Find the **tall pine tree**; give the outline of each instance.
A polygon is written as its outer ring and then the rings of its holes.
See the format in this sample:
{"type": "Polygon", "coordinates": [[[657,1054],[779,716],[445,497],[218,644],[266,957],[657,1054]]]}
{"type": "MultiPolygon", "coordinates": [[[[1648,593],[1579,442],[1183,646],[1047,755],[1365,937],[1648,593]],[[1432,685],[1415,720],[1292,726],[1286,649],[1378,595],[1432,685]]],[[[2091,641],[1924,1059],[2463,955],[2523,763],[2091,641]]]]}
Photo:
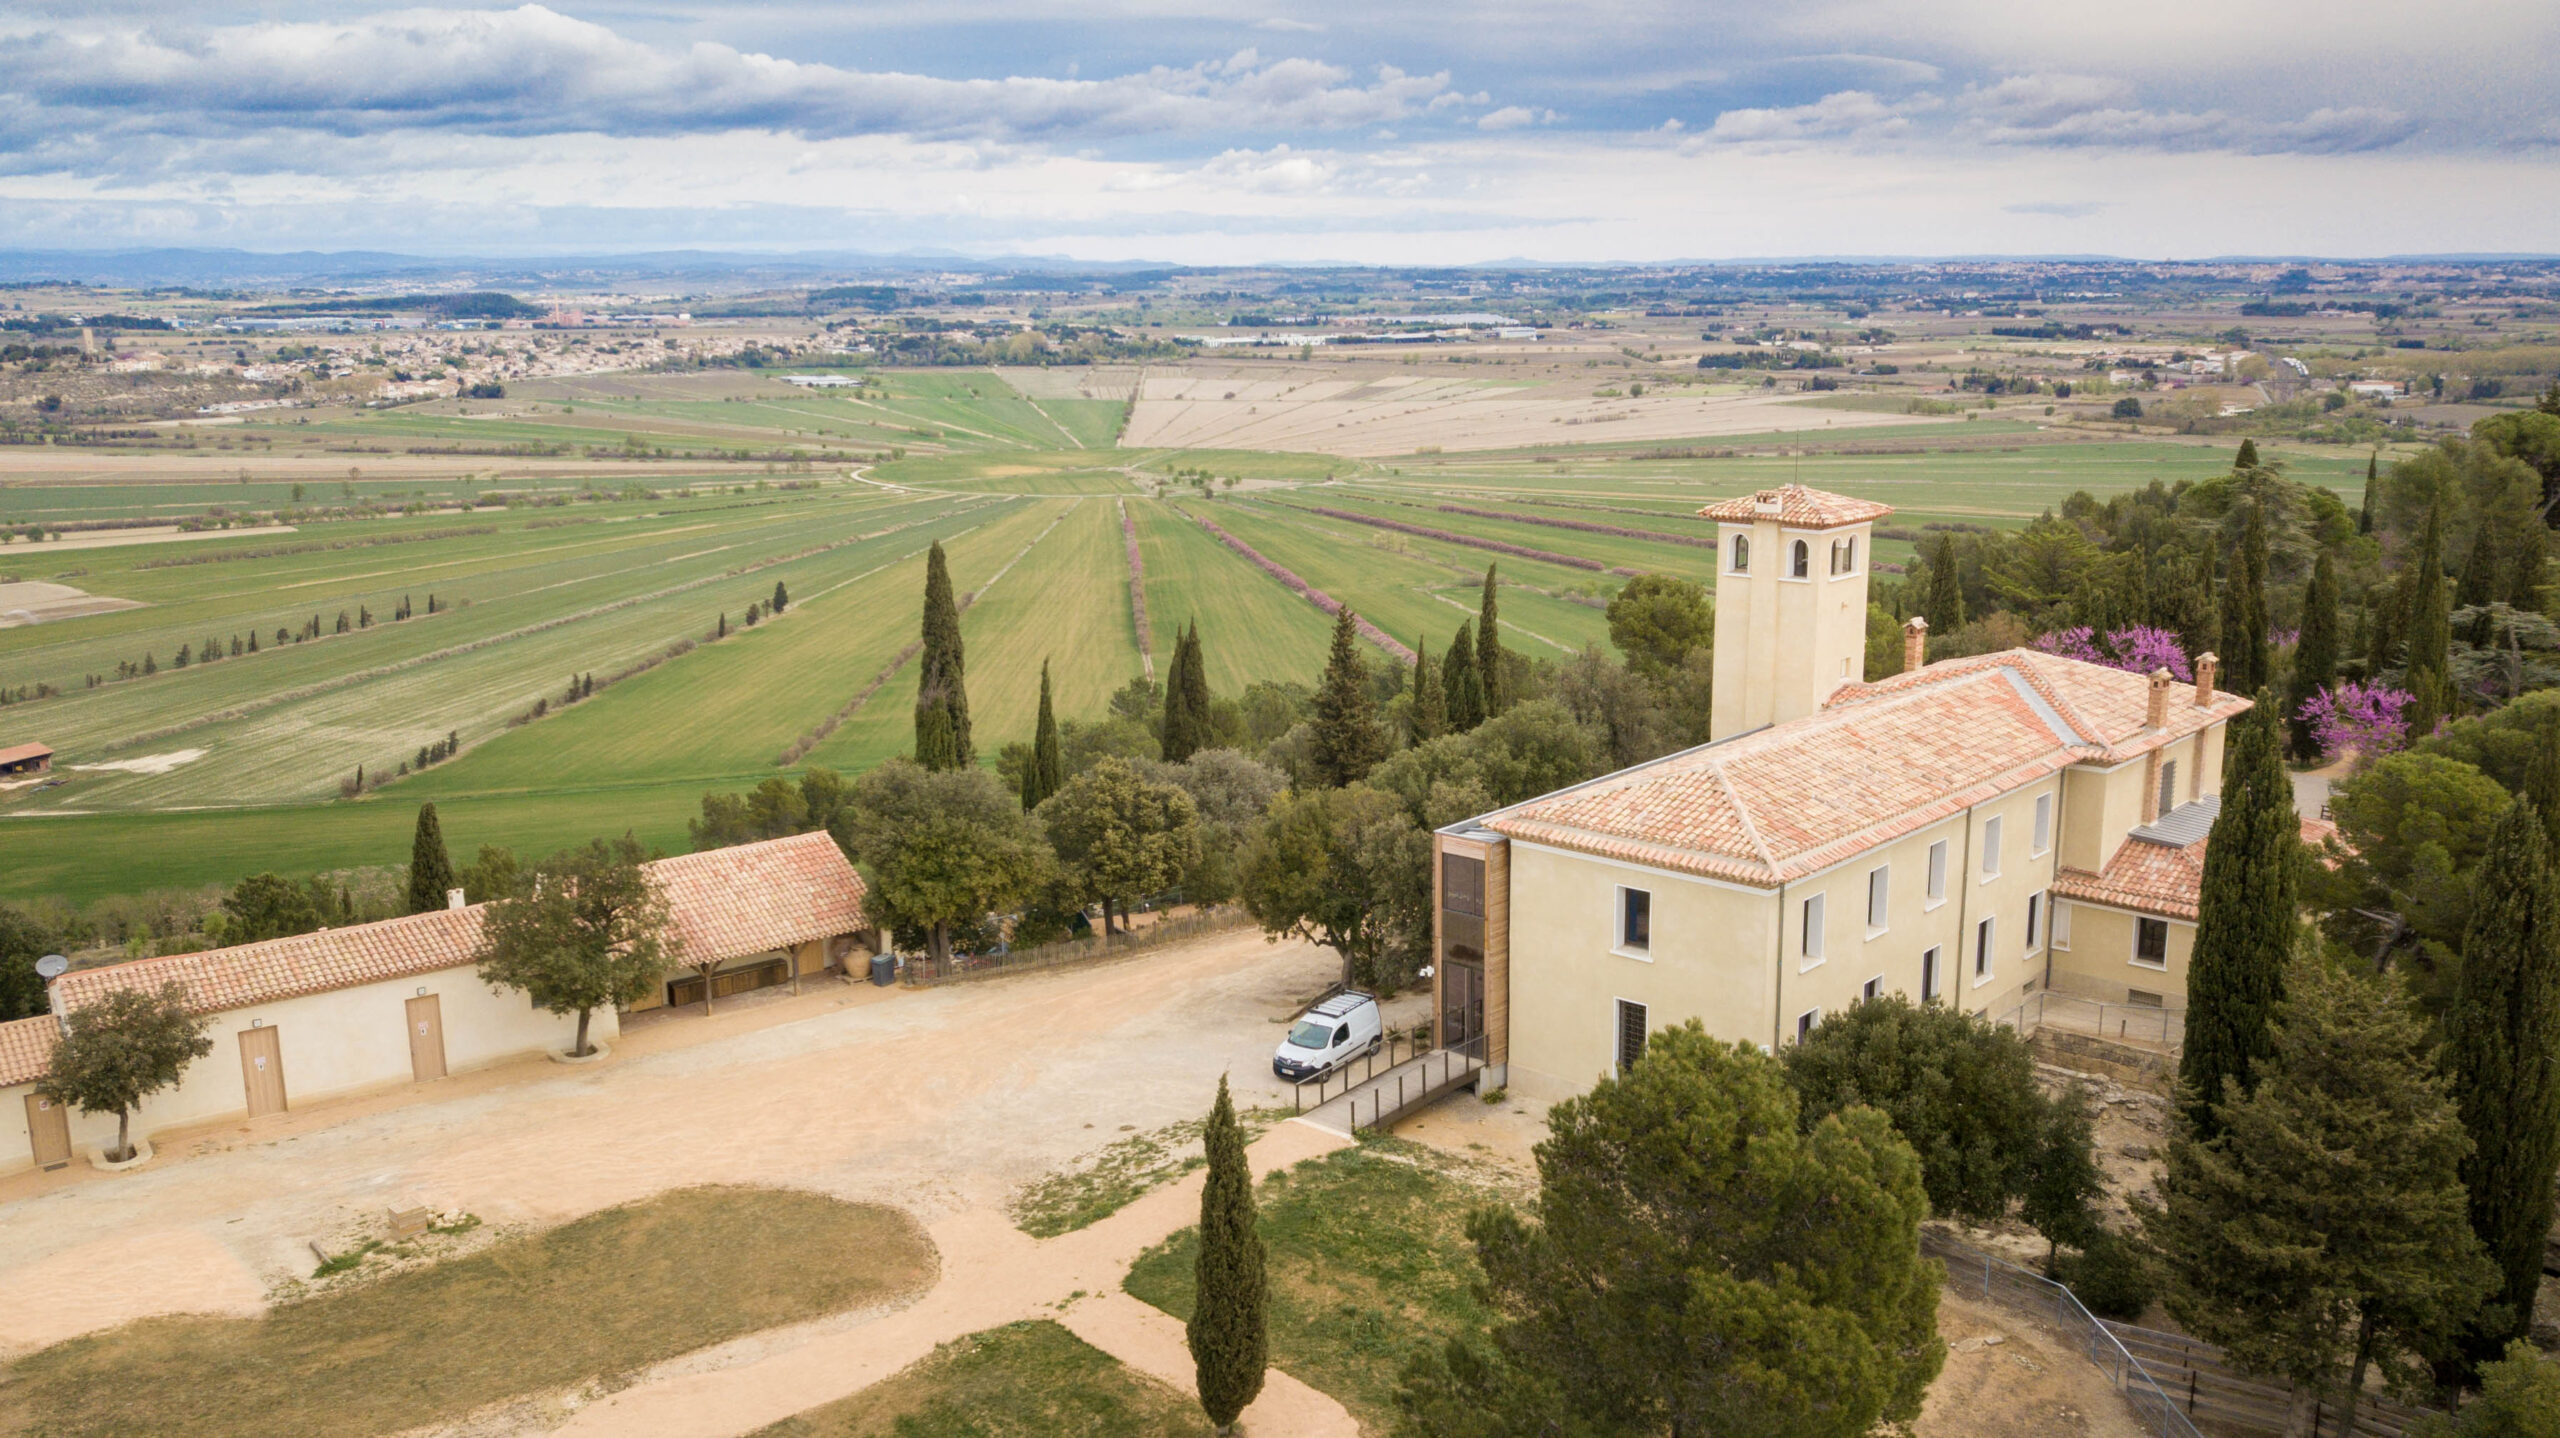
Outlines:
{"type": "Polygon", "coordinates": [[[1258,1217],[1244,1138],[1223,1076],[1203,1134],[1208,1168],[1201,1199],[1194,1310],[1186,1325],[1187,1344],[1195,1360],[1196,1387],[1205,1413],[1220,1434],[1230,1433],[1237,1418],[1262,1390],[1267,1362],[1265,1249],[1257,1229],[1258,1217]]]}
{"type": "Polygon", "coordinates": [[[1954,536],[1943,532],[1929,557],[1927,584],[1923,605],[1923,616],[1927,619],[1930,633],[1950,637],[1966,623],[1963,590],[1954,536]]]}
{"type": "Polygon", "coordinates": [[[431,802],[422,805],[417,816],[407,898],[407,913],[418,914],[447,908],[449,891],[457,886],[449,854],[441,833],[440,821],[435,805],[431,802]]]}
{"type": "Polygon", "coordinates": [[[2500,1274],[2500,1288],[2465,1335],[2462,1352],[2473,1364],[2492,1361],[2530,1326],[2553,1214],[2553,1183],[2560,1170],[2560,1006],[2560,889],[2555,886],[2542,814],[2528,798],[2512,805],[2494,826],[2472,884],[2472,917],[2466,933],[2442,1060],[2474,1149],[2461,1166],[2472,1230],[2500,1274]]]}
{"type": "Polygon", "coordinates": [[[2285,973],[2297,935],[2296,893],[2300,858],[2299,822],[2281,753],[2273,707],[2262,695],[2256,707],[2229,723],[2229,752],[2218,814],[2209,834],[2201,880],[2198,919],[2188,977],[2188,1004],[2180,1069],[2181,1100],[2197,1137],[2208,1140],[2218,1131],[2215,1105],[2224,1100],[2226,1079],[2247,1093],[2272,1046],[2269,1019],[2284,996],[2285,973]]]}
{"type": "Polygon", "coordinates": [[[1513,697],[1508,692],[1504,654],[1498,631],[1497,581],[1495,567],[1489,564],[1483,581],[1477,632],[1477,669],[1484,696],[1484,715],[1489,718],[1506,711],[1513,697]]]}
{"type": "Polygon", "coordinates": [[[2404,573],[2404,686],[2413,696],[2405,711],[2411,740],[2431,735],[2440,721],[2449,717],[2453,698],[2449,675],[2450,615],[2443,566],[2443,506],[2441,501],[2430,509],[2419,550],[2404,573]]]}
{"type": "Polygon", "coordinates": [[[957,605],[942,546],[936,541],[929,550],[920,653],[919,690],[915,714],[915,758],[922,767],[936,771],[959,769],[975,762],[965,681],[965,658],[957,605]]]}
{"type": "Polygon", "coordinates": [[[1049,663],[1044,657],[1037,719],[1031,756],[1024,769],[1021,797],[1025,811],[1033,810],[1064,785],[1063,764],[1057,725],[1053,710],[1049,663]]]}
{"type": "Polygon", "coordinates": [[[1488,717],[1477,657],[1478,653],[1469,622],[1462,622],[1448,653],[1442,676],[1448,732],[1469,733],[1488,717]]]}
{"type": "Polygon", "coordinates": [[[1410,741],[1418,745],[1448,732],[1447,698],[1439,666],[1432,661],[1426,636],[1417,636],[1416,663],[1412,679],[1412,701],[1409,715],[1410,741]]]}
{"type": "Polygon", "coordinates": [[[2318,758],[2318,746],[2302,708],[2310,698],[2336,681],[2341,649],[2338,587],[2330,554],[2324,549],[2318,556],[2306,589],[2300,635],[2288,676],[2286,707],[2291,755],[2304,763],[2318,758]]]}
{"type": "Polygon", "coordinates": [[[1364,778],[1386,754],[1386,737],[1378,719],[1365,665],[1357,650],[1356,616],[1347,606],[1338,612],[1327,664],[1313,700],[1312,737],[1313,759],[1318,778],[1327,787],[1340,787],[1364,778]]]}
{"type": "Polygon", "coordinates": [[[2222,602],[2220,653],[2228,677],[2224,687],[2236,693],[2253,693],[2271,680],[2268,643],[2269,617],[2265,587],[2268,541],[2262,510],[2253,505],[2239,544],[2231,559],[2222,602]]]}

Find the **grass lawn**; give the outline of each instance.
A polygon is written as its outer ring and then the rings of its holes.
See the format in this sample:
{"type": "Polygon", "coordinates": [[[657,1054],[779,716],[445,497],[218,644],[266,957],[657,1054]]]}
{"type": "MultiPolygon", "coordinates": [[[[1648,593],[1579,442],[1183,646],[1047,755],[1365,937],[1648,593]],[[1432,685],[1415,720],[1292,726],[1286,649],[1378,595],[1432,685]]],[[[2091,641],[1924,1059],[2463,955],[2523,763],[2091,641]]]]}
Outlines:
{"type": "MultiPolygon", "coordinates": [[[[1206,1165],[1202,1141],[1203,1120],[1188,1120],[1118,1140],[1066,1169],[1034,1182],[1015,1195],[1010,1207],[1018,1228],[1036,1238],[1052,1237],[1086,1227],[1162,1185],[1206,1165]]],[[[1278,1109],[1248,1109],[1239,1118],[1248,1144],[1289,1114],[1278,1109]]]]}
{"type": "MultiPolygon", "coordinates": [[[[1341,1401],[1368,1431],[1385,1432],[1395,1421],[1393,1398],[1403,1366],[1418,1352],[1437,1350],[1449,1337],[1484,1333],[1492,1320],[1472,1290],[1480,1275],[1462,1225],[1469,1210],[1500,1196],[1469,1181],[1432,1150],[1389,1139],[1335,1152],[1269,1176],[1258,1190],[1259,1227],[1267,1249],[1269,1353],[1272,1365],[1341,1401]]],[[[1140,1257],[1123,1285],[1131,1294],[1187,1322],[1194,1299],[1197,1229],[1187,1229],[1140,1257]]]]}
{"type": "Polygon", "coordinates": [[[921,1228],[905,1213],[788,1190],[714,1187],[675,1191],[446,1262],[281,1306],[258,1318],[156,1318],[60,1344],[18,1362],[0,1393],[0,1431],[67,1435],[372,1435],[448,1420],[490,1403],[617,1375],[755,1331],[915,1293],[931,1284],[938,1261],[921,1228]]]}
{"type": "Polygon", "coordinates": [[[1212,1431],[1195,1402],[1128,1368],[1053,1322],[1027,1320],[958,1339],[884,1382],[759,1431],[753,1438],[1041,1438],[1071,1434],[1083,1438],[1186,1438],[1212,1431]]]}

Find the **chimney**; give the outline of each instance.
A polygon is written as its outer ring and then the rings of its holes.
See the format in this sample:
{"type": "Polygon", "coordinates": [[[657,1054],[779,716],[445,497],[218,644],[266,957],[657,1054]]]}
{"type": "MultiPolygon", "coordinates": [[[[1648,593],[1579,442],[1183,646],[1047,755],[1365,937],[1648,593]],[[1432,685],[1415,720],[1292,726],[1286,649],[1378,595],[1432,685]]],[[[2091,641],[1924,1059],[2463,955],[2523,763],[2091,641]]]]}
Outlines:
{"type": "Polygon", "coordinates": [[[2169,670],[2164,667],[2155,670],[2149,677],[2149,689],[2145,724],[2147,728],[2158,729],[2165,726],[2169,696],[2174,680],[2169,670]]]}
{"type": "Polygon", "coordinates": [[[1914,615],[1903,623],[1904,655],[1902,672],[1908,673],[1916,671],[1924,666],[1928,624],[1924,616],[1914,615]]]}
{"type": "Polygon", "coordinates": [[[466,893],[463,888],[449,888],[447,894],[448,908],[458,910],[466,907],[466,893]]]}
{"type": "Polygon", "coordinates": [[[2210,651],[2198,657],[2196,665],[2196,677],[2194,703],[2197,707],[2205,707],[2211,704],[2215,690],[2214,685],[2218,668],[2218,656],[2210,651]]]}

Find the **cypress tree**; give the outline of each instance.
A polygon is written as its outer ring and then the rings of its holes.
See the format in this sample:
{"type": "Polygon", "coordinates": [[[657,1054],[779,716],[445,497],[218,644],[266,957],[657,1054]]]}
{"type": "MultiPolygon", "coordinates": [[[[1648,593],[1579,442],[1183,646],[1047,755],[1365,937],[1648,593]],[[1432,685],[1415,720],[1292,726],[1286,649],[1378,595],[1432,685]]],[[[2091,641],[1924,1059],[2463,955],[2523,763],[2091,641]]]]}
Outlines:
{"type": "Polygon", "coordinates": [[[2472,1230],[2500,1272],[2501,1287],[2464,1335],[2463,1354],[2474,1364],[2492,1360],[2530,1327],[2553,1210],[2553,1181],[2560,1172],[2560,1038],[2560,889],[2555,889],[2542,812],[2528,799],[2517,802],[2495,823],[2473,880],[2471,921],[2464,937],[2456,991],[2447,1020],[2443,1063],[2474,1148],[2461,1165],[2472,1230]]]}
{"type": "Polygon", "coordinates": [[[2315,694],[2335,683],[2341,650],[2337,584],[2330,555],[2324,550],[2317,558],[2305,594],[2302,627],[2288,678],[2287,699],[2290,750],[2295,759],[2307,762],[2319,756],[2308,720],[2302,715],[2303,705],[2315,694]]]}
{"type": "Polygon", "coordinates": [[[2546,724],[2537,736],[2534,752],[2528,764],[2522,797],[2531,802],[2543,821],[2547,856],[2560,868],[2560,726],[2546,724]]]}
{"type": "Polygon", "coordinates": [[[785,611],[789,602],[786,587],[782,581],[777,580],[771,600],[769,612],[777,615],[785,611]]]}
{"type": "Polygon", "coordinates": [[[2438,723],[2449,715],[2452,698],[2449,676],[2450,620],[2443,566],[2442,503],[2431,508],[2419,550],[2403,577],[2407,592],[2404,602],[2406,687],[2413,697],[2406,710],[2409,737],[2414,741],[2432,734],[2438,723]]]}
{"type": "Polygon", "coordinates": [[[1202,650],[1195,618],[1187,631],[1177,635],[1177,646],[1168,675],[1161,745],[1161,758],[1168,763],[1181,763],[1210,742],[1208,711],[1209,701],[1202,650]]]}
{"type": "MultiPolygon", "coordinates": [[[[2213,649],[2220,640],[2220,612],[2215,600],[2212,553],[2209,548],[2198,554],[2180,590],[2177,627],[2182,646],[2191,659],[2213,649]]],[[[2225,685],[2236,693],[2241,687],[2235,682],[2225,685]]]]}
{"type": "Polygon", "coordinates": [[[1369,688],[1367,671],[1358,653],[1354,613],[1347,606],[1338,613],[1327,664],[1313,702],[1313,759],[1318,778],[1326,787],[1341,787],[1364,777],[1385,756],[1386,742],[1369,688]]]}
{"type": "Polygon", "coordinates": [[[1943,532],[1928,561],[1928,581],[1923,610],[1931,634],[1943,636],[1952,635],[1965,624],[1964,598],[1954,535],[1943,532]]]}
{"type": "Polygon", "coordinates": [[[2262,511],[2253,505],[2239,545],[2232,557],[2222,603],[2220,652],[2228,679],[2224,686],[2233,693],[2253,693],[2271,680],[2268,646],[2269,619],[2265,585],[2268,546],[2262,511]]]}
{"type": "Polygon", "coordinates": [[[2384,584],[2370,587],[2365,594],[2365,657],[2364,680],[2375,682],[2384,670],[2391,666],[2399,644],[2400,586],[2384,584]]]}
{"type": "Polygon", "coordinates": [[[1417,636],[1416,663],[1412,681],[1412,705],[1409,718],[1412,742],[1418,745],[1448,732],[1447,698],[1440,671],[1431,658],[1426,637],[1417,636]]]}
{"type": "Polygon", "coordinates": [[[956,601],[943,550],[937,540],[929,549],[926,589],[922,621],[919,689],[915,717],[917,762],[931,771],[964,768],[975,761],[965,683],[965,657],[956,601]]]}
{"type": "Polygon", "coordinates": [[[1462,622],[1448,652],[1442,675],[1447,728],[1450,733],[1469,733],[1488,717],[1480,673],[1477,666],[1477,648],[1468,622],[1462,622]]]}
{"type": "Polygon", "coordinates": [[[1483,581],[1477,632],[1477,670],[1484,697],[1484,715],[1489,718],[1504,712],[1510,705],[1513,696],[1509,694],[1505,674],[1504,651],[1499,638],[1495,566],[1489,565],[1483,581]]]}
{"type": "Polygon", "coordinates": [[[2233,467],[2236,472],[2246,472],[2260,467],[2259,454],[2252,438],[2244,438],[2238,450],[2233,467]]]}
{"type": "Polygon", "coordinates": [[[2378,485],[2378,450],[2368,458],[2368,469],[2357,521],[2357,532],[2361,535],[2370,535],[2373,529],[2376,492],[2378,485]]]}
{"type": "Polygon", "coordinates": [[[1025,766],[1021,798],[1026,811],[1036,809],[1044,800],[1064,785],[1063,764],[1057,727],[1053,711],[1048,661],[1044,657],[1037,722],[1030,760],[1025,766]]]}
{"type": "Polygon", "coordinates": [[[431,802],[421,805],[417,818],[410,871],[406,913],[417,914],[447,908],[449,890],[457,886],[449,854],[441,834],[440,822],[435,805],[431,802]]]}
{"type": "Polygon", "coordinates": [[[2496,595],[2496,548],[2491,524],[2484,520],[2475,529],[2474,540],[2456,579],[2454,607],[2476,607],[2488,605],[2496,595]]]}
{"type": "Polygon", "coordinates": [[[2273,706],[2263,694],[2253,709],[2232,721],[2221,803],[2206,846],[2188,991],[2180,1087],[2191,1130],[2201,1142],[2219,1133],[2215,1105],[2224,1101],[2226,1081],[2248,1092],[2272,1047],[2269,1018],[2284,996],[2284,978],[2297,933],[2296,893],[2301,844],[2291,785],[2281,759],[2273,706]]]}
{"type": "Polygon", "coordinates": [[[1205,1413],[1221,1435],[1231,1432],[1236,1419],[1261,1391],[1267,1365],[1265,1248],[1258,1233],[1256,1206],[1244,1141],[1223,1076],[1203,1134],[1208,1169],[1201,1199],[1199,1251],[1195,1261],[1196,1304],[1186,1327],[1187,1344],[1195,1360],[1196,1384],[1205,1413]]]}

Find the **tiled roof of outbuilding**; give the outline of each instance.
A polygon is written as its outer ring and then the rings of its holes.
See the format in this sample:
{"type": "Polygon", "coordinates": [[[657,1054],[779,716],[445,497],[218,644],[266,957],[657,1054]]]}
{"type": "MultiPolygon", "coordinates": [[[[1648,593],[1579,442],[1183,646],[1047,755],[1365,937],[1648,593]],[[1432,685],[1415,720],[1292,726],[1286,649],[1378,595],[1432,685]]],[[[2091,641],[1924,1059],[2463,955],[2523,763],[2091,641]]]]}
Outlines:
{"type": "MultiPolygon", "coordinates": [[[[210,1013],[474,963],[484,907],[474,905],[191,954],[138,960],[65,974],[53,986],[64,1012],[83,1007],[115,989],[182,983],[192,1010],[210,1013]]],[[[829,835],[817,833],[656,860],[645,866],[667,897],[671,923],[690,957],[727,959],[863,928],[861,879],[829,835]]]]}
{"type": "Polygon", "coordinates": [[[2219,691],[2196,706],[2191,685],[2173,691],[2163,726],[2146,728],[2149,681],[2142,676],[2033,651],[2018,650],[1937,664],[1876,683],[1845,686],[1820,712],[1652,762],[1485,816],[1483,826],[1509,837],[1760,886],[1772,886],[1821,869],[2074,764],[2121,762],[2243,711],[2249,700],[2219,691]]]}
{"type": "Polygon", "coordinates": [[[1781,524],[1788,527],[1825,528],[1870,521],[1893,513],[1891,506],[1794,484],[1789,484],[1714,503],[1698,511],[1703,518],[1746,524],[1773,517],[1781,524]]]}
{"type": "MultiPolygon", "coordinates": [[[[2136,837],[2125,840],[2099,873],[2068,867],[2059,868],[2050,891],[2056,896],[2192,922],[2199,917],[2202,867],[2207,845],[2204,836],[2182,845],[2155,843],[2136,837]]],[[[2324,836],[2336,833],[2334,826],[2317,818],[2302,818],[2298,821],[2303,842],[2316,847],[2324,836]]]]}
{"type": "Polygon", "coordinates": [[[59,1023],[51,1014],[0,1023],[0,1088],[28,1083],[43,1077],[49,1070],[51,1058],[59,1039],[59,1023]]]}

